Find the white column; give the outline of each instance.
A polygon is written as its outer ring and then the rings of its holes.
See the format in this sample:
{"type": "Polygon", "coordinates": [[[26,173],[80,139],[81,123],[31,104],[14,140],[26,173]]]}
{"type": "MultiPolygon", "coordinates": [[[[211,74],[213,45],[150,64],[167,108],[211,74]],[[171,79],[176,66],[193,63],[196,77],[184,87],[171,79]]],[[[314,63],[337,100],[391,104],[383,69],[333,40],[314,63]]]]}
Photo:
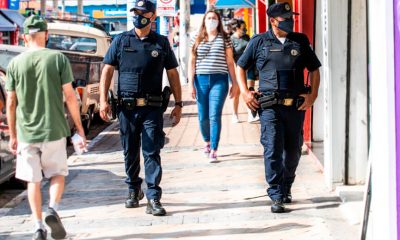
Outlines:
{"type": "Polygon", "coordinates": [[[372,163],[372,195],[371,224],[372,228],[371,239],[382,239],[393,240],[397,239],[397,228],[396,183],[395,126],[394,85],[394,58],[393,13],[393,1],[382,1],[368,0],[369,8],[369,20],[370,72],[371,112],[371,138],[370,159],[372,163]]]}
{"type": "Polygon", "coordinates": [[[180,68],[179,66],[180,78],[181,84],[187,84],[188,59],[189,57],[189,46],[190,38],[188,34],[188,30],[190,25],[190,1],[186,1],[182,0],[180,2],[180,12],[179,43],[179,52],[180,68]]]}
{"type": "Polygon", "coordinates": [[[367,34],[366,2],[362,1],[352,0],[352,7],[351,32],[351,56],[350,79],[350,100],[349,123],[349,180],[349,184],[364,184],[368,161],[368,121],[367,90],[368,85],[367,80],[367,34]]]}
{"type": "Polygon", "coordinates": [[[325,179],[328,186],[333,189],[336,183],[342,183],[343,181],[345,150],[345,127],[346,105],[346,85],[347,41],[347,0],[335,0],[337,1],[324,0],[322,11],[324,24],[323,43],[324,52],[323,59],[323,70],[325,114],[324,147],[324,167],[325,179]]]}
{"type": "Polygon", "coordinates": [[[82,16],[84,14],[83,9],[83,0],[77,0],[77,14],[82,16]]]}
{"type": "Polygon", "coordinates": [[[133,27],[133,21],[132,17],[133,17],[132,13],[130,11],[131,8],[133,8],[136,1],[137,0],[127,0],[127,30],[129,30],[133,29],[134,25],[133,27]]]}

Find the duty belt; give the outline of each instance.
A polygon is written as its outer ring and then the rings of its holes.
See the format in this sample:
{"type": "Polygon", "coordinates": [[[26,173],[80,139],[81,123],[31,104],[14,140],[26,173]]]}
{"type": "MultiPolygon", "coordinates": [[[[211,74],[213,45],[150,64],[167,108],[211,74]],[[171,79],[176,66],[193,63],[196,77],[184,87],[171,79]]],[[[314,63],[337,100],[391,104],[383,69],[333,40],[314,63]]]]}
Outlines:
{"type": "Polygon", "coordinates": [[[299,96],[295,97],[281,97],[277,94],[274,93],[270,94],[264,94],[258,97],[258,102],[261,108],[265,109],[274,105],[282,105],[290,107],[290,106],[294,106],[298,107],[304,102],[304,98],[299,96]]]}
{"type": "Polygon", "coordinates": [[[141,107],[148,106],[157,107],[161,107],[162,105],[162,100],[163,100],[162,96],[152,95],[148,95],[144,98],[120,98],[118,102],[120,103],[118,104],[127,110],[131,110],[135,108],[136,107],[141,107]]]}

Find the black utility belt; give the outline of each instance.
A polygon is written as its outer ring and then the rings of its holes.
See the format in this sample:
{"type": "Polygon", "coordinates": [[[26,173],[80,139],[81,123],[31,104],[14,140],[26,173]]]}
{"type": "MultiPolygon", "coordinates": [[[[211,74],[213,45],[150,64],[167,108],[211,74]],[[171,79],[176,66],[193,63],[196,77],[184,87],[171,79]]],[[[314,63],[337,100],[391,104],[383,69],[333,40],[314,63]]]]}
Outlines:
{"type": "Polygon", "coordinates": [[[292,97],[294,96],[286,97],[279,97],[279,95],[274,93],[270,93],[272,94],[267,94],[259,95],[257,99],[261,109],[266,109],[275,105],[281,105],[285,106],[290,107],[292,106],[297,108],[301,106],[304,102],[304,97],[298,96],[292,97]]]}
{"type": "Polygon", "coordinates": [[[120,98],[119,101],[118,100],[120,106],[127,110],[131,110],[137,107],[151,106],[152,107],[162,107],[163,103],[163,97],[160,95],[147,95],[146,97],[142,98],[120,98]]]}

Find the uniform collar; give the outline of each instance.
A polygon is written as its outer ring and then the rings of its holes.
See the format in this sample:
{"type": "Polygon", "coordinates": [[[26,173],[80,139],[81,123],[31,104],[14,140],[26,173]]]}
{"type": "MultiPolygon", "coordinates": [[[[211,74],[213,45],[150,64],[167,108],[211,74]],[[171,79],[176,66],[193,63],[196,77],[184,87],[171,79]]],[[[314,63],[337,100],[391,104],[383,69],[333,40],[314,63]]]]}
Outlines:
{"type": "MultiPolygon", "coordinates": [[[[273,32],[272,28],[270,29],[268,29],[270,30],[266,32],[266,36],[267,40],[277,41],[277,42],[281,43],[280,41],[273,32]]],[[[287,42],[291,41],[288,37],[287,35],[286,40],[284,44],[289,43],[287,42]]]]}
{"type": "MultiPolygon", "coordinates": [[[[156,35],[151,29],[150,33],[142,40],[147,40],[147,39],[151,41],[156,39],[156,35]]],[[[140,39],[134,30],[134,27],[130,32],[129,30],[129,35],[134,36],[136,39],[140,39]]]]}

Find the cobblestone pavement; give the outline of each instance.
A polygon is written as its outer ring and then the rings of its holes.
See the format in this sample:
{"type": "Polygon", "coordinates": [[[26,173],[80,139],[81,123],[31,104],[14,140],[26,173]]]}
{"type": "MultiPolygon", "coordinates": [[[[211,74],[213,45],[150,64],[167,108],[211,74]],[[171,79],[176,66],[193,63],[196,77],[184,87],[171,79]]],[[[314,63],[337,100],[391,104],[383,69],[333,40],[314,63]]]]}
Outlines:
{"type": "MultiPolygon", "coordinates": [[[[145,214],[145,200],[142,200],[140,208],[134,209],[125,209],[124,202],[128,192],[124,180],[125,176],[117,122],[113,124],[93,142],[89,153],[81,156],[73,156],[69,158],[70,170],[65,191],[59,212],[67,230],[69,239],[170,239],[174,238],[193,239],[294,239],[317,240],[336,239],[344,240],[357,239],[359,224],[349,223],[342,215],[340,209],[342,203],[336,195],[325,187],[322,173],[309,156],[302,156],[293,190],[294,203],[287,205],[288,212],[283,214],[274,214],[270,212],[270,203],[265,192],[266,187],[261,147],[259,143],[260,131],[259,124],[250,124],[246,122],[247,114],[242,104],[240,114],[241,123],[231,123],[229,102],[225,104],[220,151],[220,163],[210,164],[202,153],[202,141],[198,126],[196,105],[186,97],[183,120],[173,129],[167,115],[165,121],[166,145],[162,152],[163,172],[162,186],[163,190],[162,202],[168,212],[167,216],[157,217],[145,214]]],[[[0,220],[0,239],[30,239],[33,226],[27,201],[25,198],[21,203],[4,214],[0,220]]],[[[49,188],[46,183],[44,189],[49,188]]]]}

